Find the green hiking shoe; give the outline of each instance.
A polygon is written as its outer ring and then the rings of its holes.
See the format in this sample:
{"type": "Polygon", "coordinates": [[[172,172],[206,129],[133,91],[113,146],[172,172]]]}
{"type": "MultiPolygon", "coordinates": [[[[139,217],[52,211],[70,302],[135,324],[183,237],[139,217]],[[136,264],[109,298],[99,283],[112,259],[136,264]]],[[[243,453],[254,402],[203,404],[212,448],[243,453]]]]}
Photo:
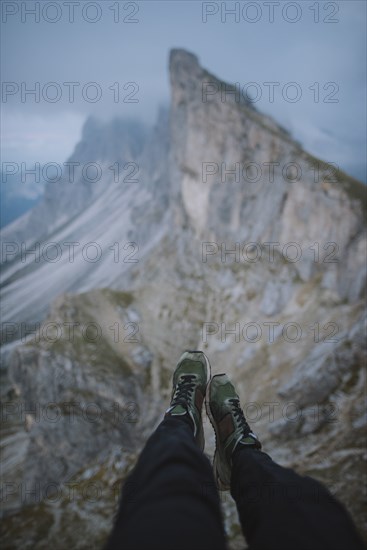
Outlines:
{"type": "Polygon", "coordinates": [[[241,408],[239,398],[232,383],[231,383],[226,374],[214,375],[211,380],[206,395],[206,410],[216,435],[216,448],[213,465],[214,473],[217,485],[220,490],[230,490],[230,485],[233,453],[237,448],[244,447],[249,447],[261,449],[261,444],[257,437],[252,431],[246,420],[243,412],[241,408]]]}
{"type": "Polygon", "coordinates": [[[170,405],[166,412],[165,416],[181,416],[188,415],[191,419],[193,424],[195,440],[202,451],[205,444],[201,413],[203,403],[207,385],[210,378],[210,362],[202,351],[186,351],[180,358],[173,375],[173,387],[170,405]]]}

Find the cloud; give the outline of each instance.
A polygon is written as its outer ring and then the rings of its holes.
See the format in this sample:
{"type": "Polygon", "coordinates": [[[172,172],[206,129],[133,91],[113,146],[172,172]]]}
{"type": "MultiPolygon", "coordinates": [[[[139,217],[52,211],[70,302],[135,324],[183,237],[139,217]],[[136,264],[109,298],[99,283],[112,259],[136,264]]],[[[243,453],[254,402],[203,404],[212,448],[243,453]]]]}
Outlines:
{"type": "Polygon", "coordinates": [[[8,109],[4,108],[2,112],[2,149],[1,153],[2,163],[7,162],[26,163],[30,168],[37,162],[44,164],[48,162],[62,163],[69,157],[80,138],[82,126],[86,116],[77,112],[57,112],[44,115],[27,111],[8,109]]]}

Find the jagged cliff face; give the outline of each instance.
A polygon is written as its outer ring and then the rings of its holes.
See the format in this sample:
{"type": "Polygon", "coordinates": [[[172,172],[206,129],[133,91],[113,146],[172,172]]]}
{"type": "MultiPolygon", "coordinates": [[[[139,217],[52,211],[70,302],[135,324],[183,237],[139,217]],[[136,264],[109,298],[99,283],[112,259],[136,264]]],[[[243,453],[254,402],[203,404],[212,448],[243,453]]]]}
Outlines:
{"type": "MultiPolygon", "coordinates": [[[[169,60],[172,97],[169,119],[163,110],[153,131],[117,122],[106,128],[90,120],[72,159],[81,162],[100,162],[110,175],[91,191],[85,181],[79,180],[75,188],[49,186],[41,209],[12,224],[2,235],[5,241],[99,242],[103,256],[94,265],[77,253],[75,261],[35,262],[14,258],[5,265],[3,279],[4,322],[43,321],[38,334],[23,345],[11,340],[19,336],[13,325],[3,334],[5,363],[3,396],[8,412],[4,440],[6,480],[21,484],[59,484],[62,489],[56,503],[47,498],[26,508],[18,490],[7,499],[6,538],[12,548],[29,542],[30,547],[78,545],[79,532],[90,532],[90,540],[102,542],[110,527],[117,501],[115,488],[133,464],[138,450],[162,415],[170,394],[170,380],[175,362],[184,348],[204,349],[211,360],[213,373],[226,371],[236,383],[249,420],[273,458],[322,480],[349,507],[360,529],[364,531],[360,482],[365,458],[363,402],[365,382],[363,337],[366,323],[363,299],[366,278],[365,257],[366,237],[361,198],[364,191],[361,184],[308,155],[284,129],[232,94],[221,95],[224,84],[201,68],[195,55],[174,49],[169,60]],[[116,185],[108,167],[115,161],[136,163],[139,167],[138,181],[116,185]],[[117,261],[110,246],[136,242],[138,262],[117,261]],[[99,484],[101,497],[91,502],[84,497],[87,484],[99,484]],[[58,413],[58,422],[50,422],[49,402],[58,413]],[[38,403],[47,416],[38,418],[33,403],[38,403]],[[40,226],[33,224],[42,211],[47,220],[40,226]],[[75,498],[70,499],[70,481],[75,484],[75,498]],[[33,527],[21,531],[30,516],[33,527]],[[24,406],[27,413],[14,415],[24,406]]],[[[227,496],[222,503],[232,548],[243,548],[232,500],[227,496]]],[[[208,455],[213,453],[215,441],[208,422],[204,418],[208,455]]]]}
{"type": "Polygon", "coordinates": [[[349,179],[306,153],[285,131],[271,120],[248,106],[238,104],[238,97],[225,93],[226,88],[199,66],[195,57],[174,51],[171,57],[172,107],[171,124],[174,164],[177,168],[178,191],[183,209],[195,234],[202,238],[219,237],[231,242],[279,242],[278,250],[288,243],[296,242],[302,250],[302,257],[294,265],[303,280],[309,279],[317,270],[314,253],[309,248],[316,241],[323,244],[330,242],[337,242],[339,258],[343,258],[335,270],[334,289],[344,296],[352,292],[356,298],[361,287],[352,289],[344,282],[350,267],[354,271],[356,260],[363,261],[362,251],[366,243],[361,220],[361,204],[350,199],[347,193],[349,179]]]}

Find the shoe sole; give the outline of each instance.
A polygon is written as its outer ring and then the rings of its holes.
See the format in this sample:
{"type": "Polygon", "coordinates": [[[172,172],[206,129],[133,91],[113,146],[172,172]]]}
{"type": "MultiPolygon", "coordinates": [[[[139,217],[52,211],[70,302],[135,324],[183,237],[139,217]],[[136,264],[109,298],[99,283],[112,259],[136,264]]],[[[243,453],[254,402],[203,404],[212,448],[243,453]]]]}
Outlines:
{"type": "MultiPolygon", "coordinates": [[[[217,461],[218,459],[217,454],[217,448],[214,453],[213,463],[213,467],[214,475],[217,487],[221,491],[226,491],[230,490],[230,486],[223,482],[220,477],[218,473],[217,461]]],[[[217,447],[217,441],[219,438],[217,435],[216,423],[210,409],[210,404],[205,395],[205,408],[211,424],[213,428],[215,433],[216,447],[217,447]]],[[[211,384],[215,376],[221,376],[219,375],[214,375],[207,386],[207,390],[206,395],[210,395],[210,390],[211,384]]]]}

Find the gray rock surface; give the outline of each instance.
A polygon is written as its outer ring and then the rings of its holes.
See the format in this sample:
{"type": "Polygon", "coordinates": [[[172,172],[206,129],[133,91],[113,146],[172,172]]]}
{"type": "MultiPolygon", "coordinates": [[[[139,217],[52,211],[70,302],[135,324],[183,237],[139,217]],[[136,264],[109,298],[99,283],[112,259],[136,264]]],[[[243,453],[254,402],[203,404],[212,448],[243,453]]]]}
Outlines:
{"type": "MultiPolygon", "coordinates": [[[[86,124],[83,137],[72,158],[102,162],[107,168],[114,159],[139,164],[139,181],[117,185],[110,176],[90,194],[83,187],[74,193],[61,186],[56,193],[49,187],[39,210],[7,227],[2,239],[13,242],[80,242],[74,263],[64,256],[57,262],[14,259],[4,265],[2,284],[3,322],[14,323],[3,330],[3,408],[7,413],[3,429],[4,480],[17,486],[39,485],[41,498],[27,506],[18,489],[3,502],[5,541],[8,548],[80,548],[80,532],[94,546],[103,544],[111,525],[120,483],[136,460],[137,453],[159,421],[168,402],[174,365],[184,349],[204,349],[211,361],[213,374],[225,371],[234,380],[249,421],[262,440],[264,449],[277,461],[323,481],[347,506],[366,538],[360,481],[365,471],[365,394],[364,309],[366,239],[362,184],[338,170],[331,178],[330,166],[308,154],[283,128],[245,102],[223,101],[219,92],[203,100],[203,84],[222,82],[200,67],[197,57],[182,50],[172,50],[169,62],[172,96],[169,114],[161,109],[155,128],[149,131],[129,123],[116,122],[106,126],[92,120],[86,124]],[[96,263],[86,261],[81,251],[83,243],[98,242],[103,254],[96,263]],[[40,323],[23,342],[17,342],[24,323],[40,323]],[[123,261],[135,248],[122,248],[129,242],[137,243],[137,263],[123,261]],[[88,484],[98,484],[100,498],[88,499],[85,492],[88,484]],[[49,213],[39,229],[32,221],[42,210],[49,213]],[[58,498],[53,501],[44,491],[52,483],[56,484],[58,498]],[[119,242],[119,262],[110,248],[119,242]],[[54,201],[60,204],[58,215],[51,216],[54,201]],[[35,402],[47,416],[36,417],[35,402]],[[70,482],[75,484],[75,495],[70,499],[70,482]],[[269,162],[275,171],[269,178],[269,162]]],[[[223,508],[231,549],[245,547],[231,496],[223,495],[223,508]]],[[[206,454],[214,455],[214,436],[205,415],[206,454]]]]}

